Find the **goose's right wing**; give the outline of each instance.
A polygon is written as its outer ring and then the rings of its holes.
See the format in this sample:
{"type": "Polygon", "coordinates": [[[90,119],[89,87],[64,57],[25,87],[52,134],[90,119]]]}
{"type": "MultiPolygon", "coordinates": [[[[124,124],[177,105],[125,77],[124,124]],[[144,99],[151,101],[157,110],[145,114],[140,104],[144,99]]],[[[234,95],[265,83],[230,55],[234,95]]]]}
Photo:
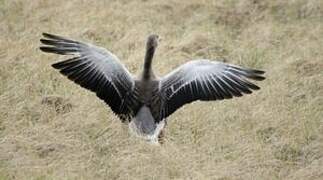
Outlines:
{"type": "Polygon", "coordinates": [[[110,106],[114,113],[118,115],[123,120],[127,120],[132,115],[132,111],[124,100],[129,99],[129,95],[134,87],[134,81],[131,75],[128,71],[119,61],[117,57],[106,49],[89,44],[67,39],[60,36],[44,33],[43,34],[46,39],[39,40],[46,46],[41,46],[40,49],[45,52],[63,55],[74,55],[74,57],[51,65],[56,69],[59,69],[62,74],[66,76],[71,80],[83,87],[92,91],[95,92],[98,97],[106,102],[110,106]]]}
{"type": "Polygon", "coordinates": [[[264,71],[246,68],[215,61],[203,60],[194,60],[196,61],[191,61],[179,67],[161,79],[159,89],[164,100],[164,104],[160,119],[166,118],[182,106],[193,101],[198,100],[206,101],[228,99],[234,96],[238,97],[243,95],[252,93],[252,90],[257,90],[260,88],[247,79],[260,80],[266,79],[262,75],[264,71]]]}

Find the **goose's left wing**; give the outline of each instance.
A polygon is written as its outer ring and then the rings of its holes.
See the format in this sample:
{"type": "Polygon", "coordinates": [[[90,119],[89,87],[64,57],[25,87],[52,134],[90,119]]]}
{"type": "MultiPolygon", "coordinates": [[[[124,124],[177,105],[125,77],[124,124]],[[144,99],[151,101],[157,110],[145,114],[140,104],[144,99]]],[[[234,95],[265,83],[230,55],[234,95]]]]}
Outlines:
{"type": "Polygon", "coordinates": [[[126,100],[129,100],[129,95],[134,86],[134,81],[131,74],[128,71],[120,62],[116,56],[106,49],[89,44],[72,40],[59,36],[46,33],[42,33],[46,39],[39,40],[46,46],[41,46],[40,49],[45,52],[63,55],[74,55],[74,57],[51,65],[56,69],[59,69],[62,74],[66,76],[71,80],[83,87],[96,93],[97,96],[108,104],[116,115],[122,120],[128,120],[131,115],[133,115],[133,110],[127,104],[126,100]]]}
{"type": "Polygon", "coordinates": [[[159,89],[164,99],[164,103],[160,119],[166,118],[182,106],[193,101],[198,100],[207,101],[229,99],[235,96],[239,97],[243,95],[252,93],[252,90],[256,90],[260,89],[259,87],[249,81],[249,79],[256,80],[262,80],[266,79],[262,75],[264,71],[246,68],[220,62],[206,60],[201,60],[191,61],[179,67],[161,79],[159,89]]]}

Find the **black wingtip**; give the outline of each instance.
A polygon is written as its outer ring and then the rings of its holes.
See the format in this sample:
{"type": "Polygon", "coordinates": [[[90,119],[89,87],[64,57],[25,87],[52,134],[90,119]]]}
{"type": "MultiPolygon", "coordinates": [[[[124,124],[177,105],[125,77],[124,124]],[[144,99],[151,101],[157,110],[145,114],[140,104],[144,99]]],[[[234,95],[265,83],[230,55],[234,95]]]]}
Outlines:
{"type": "Polygon", "coordinates": [[[59,63],[58,63],[51,64],[52,67],[56,69],[60,69],[61,65],[60,67],[59,63]]]}
{"type": "Polygon", "coordinates": [[[246,68],[239,67],[233,66],[231,66],[231,71],[235,71],[234,72],[246,77],[254,80],[261,81],[265,79],[264,75],[263,77],[262,75],[266,72],[262,70],[261,70],[246,68]]]}
{"type": "Polygon", "coordinates": [[[266,72],[263,70],[254,69],[248,68],[240,68],[243,70],[247,71],[247,72],[259,75],[262,75],[266,72]]]}
{"type": "Polygon", "coordinates": [[[263,76],[257,75],[254,75],[247,77],[250,78],[254,80],[261,81],[265,80],[265,77],[263,76]]]}
{"type": "Polygon", "coordinates": [[[38,48],[40,49],[40,50],[44,52],[48,52],[49,51],[48,48],[50,47],[42,46],[38,48]]]}
{"type": "Polygon", "coordinates": [[[60,41],[69,43],[78,44],[82,44],[81,42],[75,41],[65,37],[61,36],[48,33],[43,32],[42,34],[44,37],[49,39],[49,41],[60,41]]]}
{"type": "Polygon", "coordinates": [[[42,35],[46,38],[48,38],[54,40],[58,40],[71,41],[71,42],[73,41],[61,36],[48,33],[43,32],[42,35]]]}
{"type": "Polygon", "coordinates": [[[247,72],[248,70],[251,76],[250,77],[255,80],[260,81],[267,79],[262,75],[265,74],[265,71],[261,70],[253,69],[248,69],[247,72]]]}
{"type": "Polygon", "coordinates": [[[253,90],[259,90],[260,88],[260,87],[252,83],[249,83],[248,86],[250,88],[253,90]]]}
{"type": "Polygon", "coordinates": [[[263,76],[259,76],[258,79],[260,81],[262,81],[266,79],[267,78],[263,76]]]}
{"type": "Polygon", "coordinates": [[[57,53],[53,47],[43,46],[42,46],[38,48],[40,49],[40,50],[47,53],[57,53]]]}
{"type": "Polygon", "coordinates": [[[42,44],[49,45],[53,45],[54,44],[52,40],[44,39],[40,39],[40,41],[42,44]]]}
{"type": "Polygon", "coordinates": [[[57,54],[64,55],[73,54],[71,53],[77,51],[75,50],[70,50],[62,49],[54,47],[46,46],[42,46],[41,45],[40,50],[47,53],[52,53],[57,54]]]}
{"type": "Polygon", "coordinates": [[[43,31],[42,35],[47,38],[55,38],[56,36],[56,35],[44,32],[43,31]]]}
{"type": "Polygon", "coordinates": [[[265,74],[265,71],[262,70],[252,69],[253,72],[257,74],[262,74],[260,75],[265,74]]]}

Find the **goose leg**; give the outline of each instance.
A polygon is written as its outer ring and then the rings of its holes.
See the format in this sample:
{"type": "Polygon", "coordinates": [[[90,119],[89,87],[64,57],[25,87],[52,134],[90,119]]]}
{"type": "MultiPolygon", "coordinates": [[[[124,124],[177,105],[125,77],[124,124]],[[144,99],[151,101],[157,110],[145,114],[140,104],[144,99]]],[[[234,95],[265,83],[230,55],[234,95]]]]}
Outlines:
{"type": "Polygon", "coordinates": [[[165,142],[165,134],[164,129],[162,129],[158,136],[158,141],[160,144],[164,144],[165,142]]]}
{"type": "Polygon", "coordinates": [[[165,134],[165,128],[167,124],[166,120],[164,120],[164,126],[161,130],[158,136],[158,141],[160,144],[164,144],[165,142],[165,136],[166,132],[165,134]]]}

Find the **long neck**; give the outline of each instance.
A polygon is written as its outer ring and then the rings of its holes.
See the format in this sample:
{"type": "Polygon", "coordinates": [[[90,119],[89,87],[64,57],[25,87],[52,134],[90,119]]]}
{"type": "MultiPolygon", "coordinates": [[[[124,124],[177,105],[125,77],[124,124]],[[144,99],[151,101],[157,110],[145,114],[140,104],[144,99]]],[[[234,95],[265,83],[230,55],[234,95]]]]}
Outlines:
{"type": "Polygon", "coordinates": [[[144,61],[144,65],[143,76],[144,79],[149,79],[151,75],[152,71],[151,67],[153,56],[155,51],[155,47],[147,47],[146,53],[144,61]]]}

